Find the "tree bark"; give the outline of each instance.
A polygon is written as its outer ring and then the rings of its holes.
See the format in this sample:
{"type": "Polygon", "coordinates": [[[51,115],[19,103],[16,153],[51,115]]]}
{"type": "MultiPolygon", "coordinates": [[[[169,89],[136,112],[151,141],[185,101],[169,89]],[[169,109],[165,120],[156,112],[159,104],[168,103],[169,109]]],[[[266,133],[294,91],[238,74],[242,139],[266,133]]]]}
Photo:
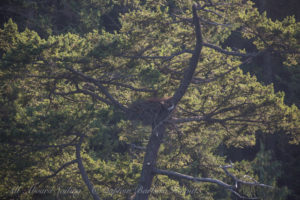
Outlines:
{"type": "Polygon", "coordinates": [[[151,187],[153,178],[155,174],[153,172],[156,165],[158,153],[159,148],[162,142],[164,133],[165,131],[165,125],[163,124],[159,126],[158,127],[154,125],[152,127],[152,134],[151,134],[149,142],[147,146],[146,154],[145,154],[143,166],[140,179],[138,188],[136,190],[136,194],[135,199],[138,200],[147,200],[151,191],[151,187]]]}

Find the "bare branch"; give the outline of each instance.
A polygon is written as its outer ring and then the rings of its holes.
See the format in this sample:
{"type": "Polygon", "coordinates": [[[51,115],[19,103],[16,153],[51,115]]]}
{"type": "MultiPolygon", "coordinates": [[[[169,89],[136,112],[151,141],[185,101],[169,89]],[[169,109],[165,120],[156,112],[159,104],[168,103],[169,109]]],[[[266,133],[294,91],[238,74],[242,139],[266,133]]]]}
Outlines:
{"type": "Polygon", "coordinates": [[[251,123],[262,124],[267,123],[261,120],[256,120],[244,119],[240,119],[236,118],[241,116],[235,116],[222,119],[211,118],[211,116],[214,114],[207,114],[203,116],[196,116],[184,118],[172,118],[172,121],[170,122],[178,124],[181,123],[193,122],[197,122],[204,121],[212,123],[221,123],[221,124],[227,121],[240,122],[246,122],[251,123]]]}
{"type": "Polygon", "coordinates": [[[254,198],[250,197],[243,196],[236,191],[234,191],[238,188],[238,184],[263,187],[274,188],[271,186],[267,185],[256,182],[250,182],[242,181],[232,174],[228,172],[227,168],[233,167],[231,166],[233,165],[228,165],[226,166],[221,166],[221,167],[229,177],[231,177],[235,182],[235,184],[233,185],[228,184],[220,180],[211,178],[203,178],[195,177],[187,175],[172,171],[166,170],[156,169],[155,168],[153,172],[156,174],[165,175],[169,177],[169,178],[178,179],[183,179],[195,182],[204,182],[216,184],[230,191],[237,196],[244,199],[259,199],[255,197],[254,198]]]}
{"type": "Polygon", "coordinates": [[[264,187],[273,188],[272,186],[268,185],[262,184],[256,181],[250,182],[244,181],[239,179],[228,171],[227,169],[229,168],[233,168],[233,164],[229,164],[231,165],[221,166],[220,166],[228,176],[232,178],[235,181],[236,185],[235,183],[236,187],[235,185],[236,189],[238,187],[237,184],[241,184],[246,185],[255,186],[264,187]]]}
{"type": "Polygon", "coordinates": [[[162,175],[165,175],[171,178],[178,179],[182,179],[189,180],[195,182],[204,182],[213,183],[221,186],[227,189],[232,189],[233,187],[233,186],[216,179],[208,178],[200,178],[187,175],[176,172],[165,170],[158,169],[154,169],[154,173],[162,175]]]}
{"type": "Polygon", "coordinates": [[[260,199],[256,197],[250,198],[252,197],[249,197],[243,196],[237,192],[232,189],[229,189],[229,191],[230,191],[238,197],[242,199],[255,200],[260,199]]]}

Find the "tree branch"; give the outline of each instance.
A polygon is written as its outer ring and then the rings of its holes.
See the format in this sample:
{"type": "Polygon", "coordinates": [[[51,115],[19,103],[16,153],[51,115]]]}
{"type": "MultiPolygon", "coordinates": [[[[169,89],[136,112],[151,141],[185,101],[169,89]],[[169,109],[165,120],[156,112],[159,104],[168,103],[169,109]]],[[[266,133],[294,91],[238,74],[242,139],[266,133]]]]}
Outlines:
{"type": "Polygon", "coordinates": [[[204,121],[208,119],[204,116],[193,116],[195,117],[181,118],[172,118],[172,123],[178,124],[181,123],[193,122],[198,121],[198,122],[200,121],[204,121]]]}
{"type": "Polygon", "coordinates": [[[183,96],[192,80],[193,76],[194,73],[197,66],[200,55],[203,45],[203,41],[202,37],[201,28],[199,21],[199,17],[198,17],[196,9],[197,5],[195,3],[193,6],[193,23],[195,27],[196,41],[196,46],[192,56],[190,60],[189,66],[185,71],[184,76],[181,82],[179,87],[176,91],[171,100],[171,101],[175,107],[176,106],[183,96]]]}
{"type": "Polygon", "coordinates": [[[176,179],[182,179],[189,180],[195,182],[207,182],[216,184],[221,186],[227,189],[231,189],[235,188],[233,186],[216,179],[208,178],[200,178],[187,175],[172,171],[158,169],[154,169],[154,173],[162,175],[165,175],[171,178],[176,179]]]}
{"type": "Polygon", "coordinates": [[[77,90],[68,92],[53,92],[54,95],[67,96],[67,95],[78,94],[82,93],[83,94],[89,95],[96,99],[105,103],[109,105],[114,105],[111,102],[101,97],[93,92],[89,91],[90,90],[86,90],[80,89],[78,88],[77,90]]]}
{"type": "Polygon", "coordinates": [[[68,70],[80,76],[86,80],[95,84],[104,95],[111,101],[113,105],[122,110],[125,111],[128,109],[120,103],[112,97],[112,96],[106,89],[98,80],[88,76],[84,74],[83,73],[73,69],[74,68],[68,67],[66,67],[68,70]]]}
{"type": "Polygon", "coordinates": [[[267,185],[256,182],[252,182],[242,181],[232,174],[228,172],[227,168],[231,168],[232,166],[233,165],[228,165],[226,166],[221,166],[221,167],[229,177],[231,177],[235,182],[235,184],[233,185],[228,184],[222,181],[217,179],[207,178],[203,178],[195,177],[187,175],[172,171],[166,170],[157,169],[155,168],[153,172],[156,174],[165,175],[169,177],[169,178],[178,179],[183,179],[195,182],[204,182],[216,184],[230,191],[237,196],[241,198],[248,199],[259,199],[255,197],[254,198],[248,197],[243,196],[236,191],[237,187],[238,189],[238,184],[248,185],[252,186],[256,186],[272,188],[272,186],[267,185]]]}
{"type": "Polygon", "coordinates": [[[62,170],[70,165],[75,164],[77,161],[77,159],[70,161],[64,164],[52,174],[48,176],[42,177],[42,181],[39,182],[36,186],[40,185],[41,184],[48,179],[53,177],[55,176],[62,170]]]}
{"type": "Polygon", "coordinates": [[[233,67],[227,71],[221,74],[215,75],[215,77],[210,78],[206,79],[198,78],[197,77],[193,78],[192,82],[193,84],[208,83],[215,81],[218,79],[223,77],[228,74],[234,70],[238,68],[238,66],[234,66],[236,67],[233,67]]]}
{"type": "Polygon", "coordinates": [[[94,187],[92,183],[90,181],[83,165],[80,150],[81,152],[81,146],[84,137],[82,136],[79,141],[79,142],[76,146],[76,156],[79,170],[81,174],[82,178],[87,186],[91,195],[92,195],[94,200],[100,200],[99,196],[98,195],[94,189],[94,187]]]}
{"type": "Polygon", "coordinates": [[[220,47],[216,46],[212,44],[206,43],[204,41],[203,46],[204,46],[215,50],[221,53],[228,55],[236,56],[245,57],[252,57],[257,55],[259,53],[243,53],[232,51],[227,51],[223,49],[220,47]]]}
{"type": "MultiPolygon", "coordinates": [[[[52,174],[48,176],[42,177],[40,177],[42,180],[38,182],[38,183],[34,185],[34,187],[38,187],[40,185],[48,179],[53,177],[55,176],[61,171],[65,168],[71,165],[76,163],[77,161],[77,159],[70,161],[64,164],[59,168],[52,174]]],[[[19,198],[19,194],[20,195],[24,193],[28,192],[29,191],[25,189],[27,188],[22,188],[21,190],[11,196],[15,199],[16,198],[20,199],[19,198]]]]}
{"type": "Polygon", "coordinates": [[[221,167],[228,176],[232,178],[235,182],[235,188],[237,188],[239,183],[240,184],[241,184],[253,186],[257,186],[264,187],[273,188],[272,186],[268,185],[262,184],[256,181],[252,182],[250,182],[244,181],[239,179],[228,171],[227,169],[229,168],[233,168],[233,164],[229,164],[231,165],[221,166],[221,167]]]}
{"type": "Polygon", "coordinates": [[[169,56],[139,56],[141,55],[134,56],[126,55],[122,55],[122,57],[128,58],[143,59],[161,59],[164,61],[162,62],[168,61],[172,59],[176,56],[186,53],[193,53],[193,51],[192,50],[184,49],[184,50],[174,53],[169,56]]]}
{"type": "Polygon", "coordinates": [[[107,82],[110,84],[126,88],[130,89],[134,91],[145,92],[154,93],[158,91],[150,89],[144,88],[137,88],[130,85],[125,84],[116,82],[107,82]]]}

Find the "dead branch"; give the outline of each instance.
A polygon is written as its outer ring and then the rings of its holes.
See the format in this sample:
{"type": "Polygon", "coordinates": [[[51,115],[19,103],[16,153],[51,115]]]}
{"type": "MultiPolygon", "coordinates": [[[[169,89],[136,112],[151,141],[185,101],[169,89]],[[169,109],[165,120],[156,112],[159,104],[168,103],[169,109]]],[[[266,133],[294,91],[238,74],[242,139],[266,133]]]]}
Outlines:
{"type": "Polygon", "coordinates": [[[242,195],[238,192],[235,190],[237,190],[239,185],[246,185],[264,187],[273,188],[272,186],[266,185],[255,181],[253,182],[249,182],[238,179],[238,178],[229,172],[228,172],[227,168],[231,168],[233,167],[232,163],[231,165],[221,166],[219,166],[223,169],[227,176],[231,177],[234,181],[234,185],[228,184],[220,180],[211,178],[204,178],[194,177],[189,175],[183,174],[176,172],[167,170],[155,169],[154,168],[154,173],[156,174],[165,175],[172,179],[183,179],[195,182],[204,182],[216,184],[230,191],[237,196],[244,199],[259,199],[255,197],[247,197],[242,195]]]}

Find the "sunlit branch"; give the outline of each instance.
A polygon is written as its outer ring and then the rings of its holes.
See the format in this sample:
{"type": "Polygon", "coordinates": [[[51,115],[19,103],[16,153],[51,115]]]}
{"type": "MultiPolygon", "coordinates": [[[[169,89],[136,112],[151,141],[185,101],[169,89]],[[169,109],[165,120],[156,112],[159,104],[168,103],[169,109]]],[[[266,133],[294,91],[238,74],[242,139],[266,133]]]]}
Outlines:
{"type": "Polygon", "coordinates": [[[254,197],[247,197],[240,194],[232,189],[228,189],[228,190],[238,197],[242,199],[253,200],[257,200],[260,198],[254,197]]]}
{"type": "Polygon", "coordinates": [[[227,170],[229,168],[233,168],[233,164],[229,164],[231,165],[221,166],[220,166],[224,171],[227,175],[233,179],[235,183],[235,188],[239,187],[238,186],[238,184],[240,184],[254,186],[264,187],[273,188],[272,186],[264,184],[262,184],[256,181],[250,182],[244,181],[239,179],[227,170]]]}
{"type": "Polygon", "coordinates": [[[172,179],[183,179],[195,182],[204,182],[216,184],[230,191],[237,196],[246,199],[259,199],[255,197],[249,197],[243,196],[236,191],[235,191],[239,186],[239,184],[253,186],[255,186],[273,188],[273,187],[268,185],[262,184],[258,182],[249,182],[238,179],[238,178],[229,172],[228,172],[227,168],[233,167],[231,166],[233,165],[229,165],[225,166],[219,166],[223,169],[227,176],[231,177],[234,181],[234,185],[231,185],[224,182],[220,180],[211,178],[204,178],[194,177],[189,175],[183,174],[176,172],[167,170],[155,169],[154,168],[154,173],[156,174],[165,175],[172,179]]]}
{"type": "Polygon", "coordinates": [[[172,171],[167,170],[155,169],[154,168],[154,173],[156,174],[165,175],[169,177],[169,178],[178,179],[182,179],[189,180],[195,182],[204,182],[213,183],[219,185],[228,189],[230,189],[234,188],[233,186],[226,183],[222,181],[216,179],[208,178],[200,178],[187,175],[172,171]]]}

